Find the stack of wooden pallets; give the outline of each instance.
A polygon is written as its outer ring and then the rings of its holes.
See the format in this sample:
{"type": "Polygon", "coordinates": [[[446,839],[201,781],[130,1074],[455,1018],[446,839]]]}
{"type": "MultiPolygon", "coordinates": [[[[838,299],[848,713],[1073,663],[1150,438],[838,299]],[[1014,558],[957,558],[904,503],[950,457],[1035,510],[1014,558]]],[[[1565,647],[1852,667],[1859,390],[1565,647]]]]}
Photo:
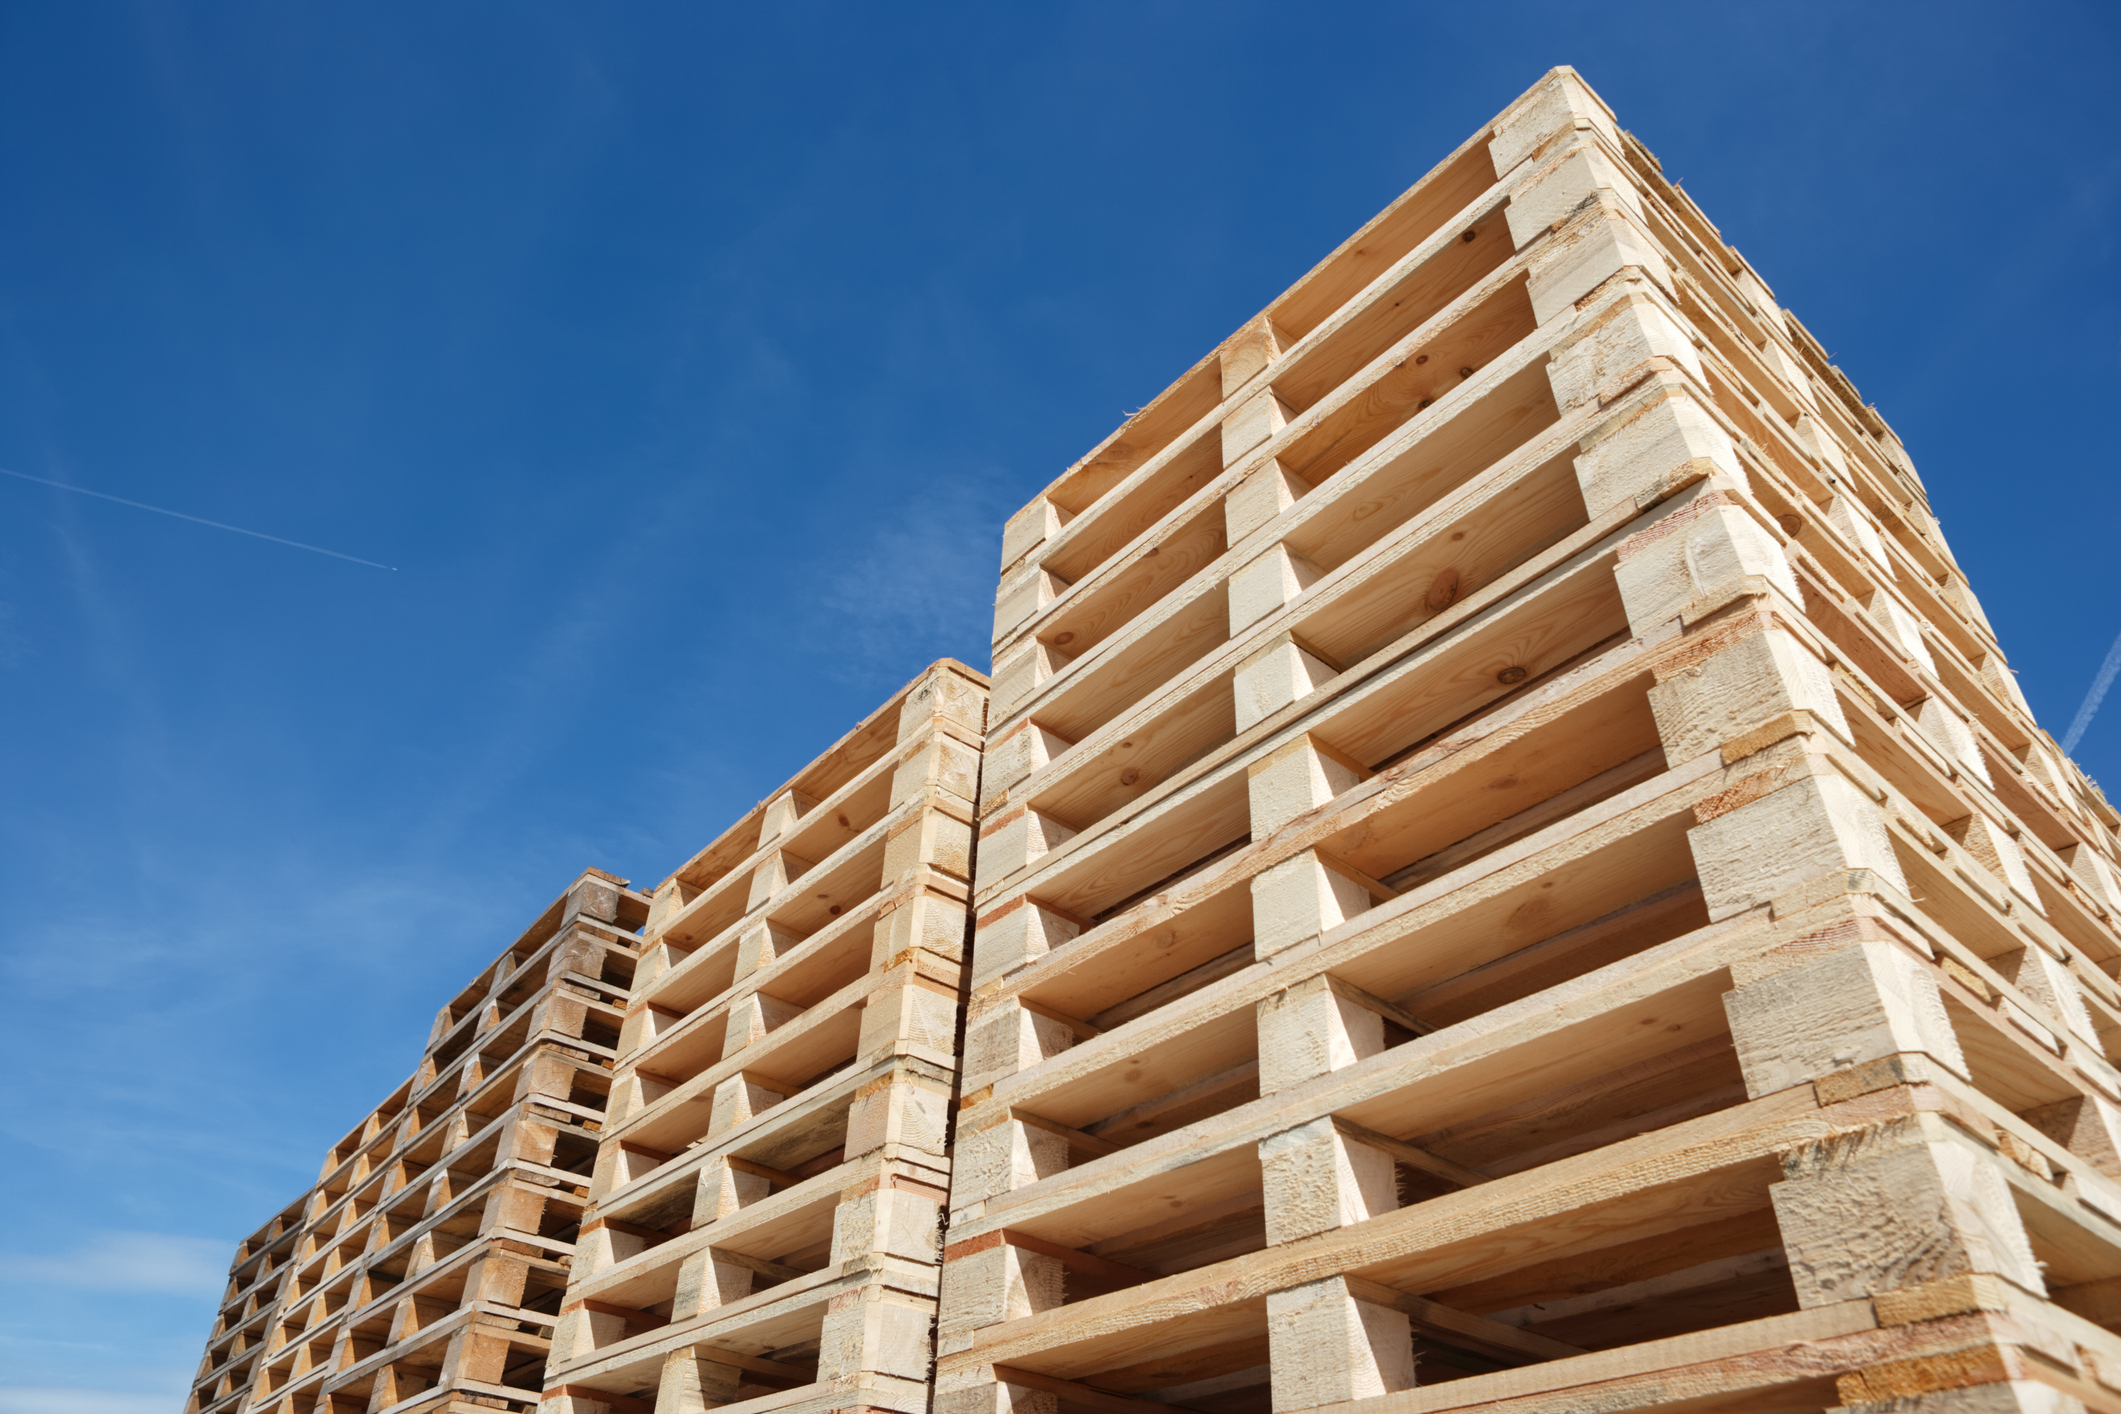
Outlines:
{"type": "Polygon", "coordinates": [[[2121,1097],[2115,815],[2035,725],[1897,439],[1736,251],[1572,71],[1557,69],[1008,523],[997,612],[966,1053],[942,1291],[937,1411],[1301,1410],[2025,1410],[2121,1409],[2121,1097]]]}
{"type": "Polygon", "coordinates": [[[542,1406],[541,1413],[1086,1414],[1616,1410],[2121,1413],[2121,881],[2114,811],[2035,724],[1895,435],[1573,70],[1555,71],[1008,522],[996,606],[993,680],[940,661],[658,887],[651,900],[589,875],[441,1019],[423,1071],[333,1154],[321,1185],[244,1244],[190,1410],[287,1414],[542,1406]]]}
{"type": "Polygon", "coordinates": [[[728,1403],[786,1412],[870,1408],[915,1414],[926,1409],[956,1061],[986,678],[947,660],[928,670],[658,887],[642,941],[645,957],[619,1044],[611,1104],[547,1374],[547,1414],[698,1410],[728,1403]]]}
{"type": "Polygon", "coordinates": [[[240,1245],[186,1414],[244,1410],[288,1414],[356,1414],[385,1409],[428,1412],[534,1409],[596,1154],[614,1054],[649,900],[612,876],[589,869],[438,1016],[417,1072],[330,1151],[317,1186],[240,1245]]]}

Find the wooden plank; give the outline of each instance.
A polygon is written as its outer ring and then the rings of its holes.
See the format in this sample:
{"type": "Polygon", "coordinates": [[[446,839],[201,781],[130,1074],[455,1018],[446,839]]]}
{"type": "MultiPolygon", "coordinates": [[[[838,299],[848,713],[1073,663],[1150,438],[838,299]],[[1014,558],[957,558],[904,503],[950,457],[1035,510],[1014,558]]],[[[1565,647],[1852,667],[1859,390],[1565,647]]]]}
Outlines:
{"type": "Polygon", "coordinates": [[[1336,1117],[1335,1128],[1349,1139],[1374,1147],[1390,1155],[1398,1162],[1459,1187],[1469,1187],[1488,1181],[1488,1176],[1434,1154],[1427,1150],[1367,1128],[1354,1122],[1336,1117]]]}
{"type": "Polygon", "coordinates": [[[1372,1281],[1352,1277],[1348,1283],[1351,1296],[1407,1314],[1417,1332],[1472,1351],[1515,1359],[1548,1360],[1585,1354],[1579,1347],[1487,1319],[1372,1281]]]}
{"type": "Polygon", "coordinates": [[[1004,1243],[1053,1258],[1066,1266],[1106,1281],[1127,1285],[1136,1285],[1157,1279],[1160,1274],[1141,1269],[1005,1228],[999,1233],[1004,1243]]]}
{"type": "Polygon", "coordinates": [[[996,1365],[993,1369],[994,1378],[999,1382],[1057,1394],[1064,1404],[1079,1406],[1103,1414],[1159,1414],[1172,1409],[1187,1410],[1188,1406],[1137,1399],[1111,1393],[1080,1382],[1062,1379],[1014,1366],[996,1365]]]}
{"type": "Polygon", "coordinates": [[[1009,1118],[1026,1125],[1060,1135],[1067,1140],[1071,1148],[1095,1156],[1102,1156],[1118,1152],[1118,1147],[1106,1141],[1057,1121],[1021,1108],[1012,1107],[1008,1112],[1009,1118]]]}

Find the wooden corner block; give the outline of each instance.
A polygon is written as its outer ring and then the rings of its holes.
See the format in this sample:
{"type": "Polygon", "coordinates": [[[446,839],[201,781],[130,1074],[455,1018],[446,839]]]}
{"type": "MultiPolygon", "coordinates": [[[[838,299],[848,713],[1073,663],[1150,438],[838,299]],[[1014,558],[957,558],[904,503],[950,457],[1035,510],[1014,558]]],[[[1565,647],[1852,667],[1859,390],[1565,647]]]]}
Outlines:
{"type": "Polygon", "coordinates": [[[759,848],[769,848],[772,843],[793,830],[799,820],[817,804],[811,797],[792,789],[782,791],[770,800],[762,813],[760,831],[759,848]]]}
{"type": "Polygon", "coordinates": [[[1535,321],[1542,326],[1569,320],[1605,286],[1639,277],[1670,295],[1679,287],[1667,255],[1642,223],[1639,211],[1630,203],[1630,189],[1598,188],[1556,224],[1538,228],[1527,264],[1526,288],[1535,321]]]}
{"type": "Polygon", "coordinates": [[[1351,1139],[1329,1116],[1292,1127],[1259,1142],[1268,1245],[1275,1245],[1361,1222],[1399,1207],[1397,1169],[1391,1154],[1351,1139]]]}
{"type": "Polygon", "coordinates": [[[915,951],[963,966],[966,961],[968,910],[963,902],[942,895],[929,888],[921,888],[881,910],[872,931],[871,970],[878,970],[915,951]]]}
{"type": "MultiPolygon", "coordinates": [[[[1963,1079],[1968,1068],[1932,973],[1921,963],[1890,942],[1866,940],[1738,988],[1725,997],[1725,1008],[1749,1094],[1758,1097],[1847,1073],[1851,1068],[1909,1053],[1923,1054],[1963,1079]]],[[[1828,1080],[1828,1089],[1839,1091],[1856,1081],[1828,1080]]]]}
{"type": "Polygon", "coordinates": [[[1921,1114],[1804,1146],[1784,1158],[1785,1176],[1770,1192],[1800,1302],[1809,1308],[1953,1278],[1983,1276],[2001,1278],[2038,1296],[2046,1293],[2041,1271],[1997,1157],[1936,1114],[1921,1114]]]}
{"type": "Polygon", "coordinates": [[[1836,772],[1803,776],[1758,795],[1704,821],[1688,833],[1711,918],[1728,918],[1774,900],[1819,877],[1868,870],[1905,897],[1909,892],[1878,805],[1836,772]]]}
{"type": "Polygon", "coordinates": [[[967,669],[946,659],[931,666],[901,700],[896,740],[900,745],[944,722],[955,725],[973,740],[984,734],[990,689],[966,675],[967,669]]]}
{"type": "MultiPolygon", "coordinates": [[[[1749,481],[1726,429],[1691,391],[1676,388],[1639,404],[1628,403],[1584,438],[1574,466],[1587,507],[1594,516],[1618,506],[1633,506],[1644,491],[1666,485],[1677,469],[1699,466],[1710,483],[1695,493],[1695,500],[1715,489],[1748,487],[1749,481]]],[[[1655,525],[1622,549],[1623,560],[1640,551],[1645,538],[1672,534],[1686,522],[1671,526],[1655,525]]],[[[1682,595],[1673,596],[1675,605],[1696,592],[1692,586],[1682,595]]]]}
{"type": "Polygon", "coordinates": [[[1074,743],[1027,719],[1005,731],[988,745],[984,756],[980,784],[982,809],[1061,755],[1074,743]]]}
{"type": "Polygon", "coordinates": [[[2044,914],[2045,908],[2026,862],[2023,850],[2011,829],[1984,812],[1976,811],[1945,828],[1947,832],[2011,894],[2015,896],[2034,912],[2044,914]]]}
{"type": "Polygon", "coordinates": [[[869,1083],[857,1091],[846,1122],[844,1150],[849,1159],[893,1143],[940,1159],[946,1156],[945,1135],[949,1132],[951,1095],[948,1085],[902,1068],[869,1083]]]}
{"type": "Polygon", "coordinates": [[[959,1130],[952,1177],[951,1202],[954,1208],[964,1208],[1032,1184],[1071,1167],[1069,1138],[1053,1129],[1007,1115],[983,1127],[959,1130]]]}
{"type": "Polygon", "coordinates": [[[1606,198],[1639,219],[1643,212],[1643,196],[1617,156],[1618,148],[1587,135],[1569,136],[1542,153],[1535,167],[1516,184],[1504,213],[1515,248],[1522,250],[1547,234],[1589,204],[1606,198]]]}
{"type": "Polygon", "coordinates": [[[1321,573],[1315,565],[1283,544],[1275,544],[1255,559],[1233,571],[1228,583],[1229,630],[1233,638],[1258,621],[1277,613],[1318,580],[1321,573]]]}
{"type": "Polygon", "coordinates": [[[1235,466],[1249,452],[1267,442],[1294,418],[1294,411],[1275,394],[1271,387],[1262,387],[1248,397],[1223,419],[1221,434],[1222,461],[1225,467],[1235,466]]]}
{"type": "Polygon", "coordinates": [[[1225,543],[1233,546],[1292,506],[1312,489],[1308,482],[1282,467],[1278,460],[1270,459],[1255,467],[1224,497],[1225,543]]]}
{"type": "Polygon", "coordinates": [[[755,991],[738,997],[728,1004],[722,1058],[726,1060],[764,1039],[782,1026],[801,1017],[806,1007],[755,991]]]}
{"type": "Polygon", "coordinates": [[[938,1261],[938,1209],[941,1201],[933,1191],[916,1191],[911,1185],[886,1181],[850,1197],[843,1195],[833,1218],[832,1261],[851,1265],[866,1255],[886,1255],[910,1262],[932,1264],[938,1261]]]}
{"type": "Polygon", "coordinates": [[[979,831],[978,860],[983,887],[992,887],[1029,868],[1054,849],[1072,839],[1077,832],[1059,820],[1022,805],[984,820],[979,831]]]}
{"type": "Polygon", "coordinates": [[[995,601],[991,640],[998,645],[1003,643],[1065,593],[1071,584],[1037,564],[1021,568],[1012,578],[1003,581],[995,601]]]}
{"type": "Polygon", "coordinates": [[[1622,150],[1619,130],[1610,109],[1571,68],[1553,69],[1498,117],[1492,126],[1488,149],[1497,177],[1507,176],[1512,169],[1564,133],[1582,130],[1598,133],[1616,151],[1622,150]]]}
{"type": "Polygon", "coordinates": [[[1069,517],[1044,496],[1040,496],[1009,517],[1005,523],[1002,537],[1001,564],[1005,571],[1060,534],[1069,517]]]}
{"type": "Polygon", "coordinates": [[[974,937],[971,986],[978,988],[1046,955],[1050,951],[1072,940],[1085,930],[1086,922],[1027,895],[1020,895],[1002,902],[978,918],[974,937]]]}
{"type": "Polygon", "coordinates": [[[1241,732],[1304,697],[1332,679],[1339,671],[1317,654],[1305,648],[1291,633],[1279,634],[1237,666],[1233,680],[1236,729],[1241,732]]]}
{"type": "Polygon", "coordinates": [[[1823,728],[1841,742],[1852,742],[1852,733],[1835,692],[1831,670],[1795,636],[1784,629],[1766,626],[1742,633],[1713,652],[1660,679],[1648,695],[1667,760],[1683,761],[1716,749],[1727,765],[1795,736],[1823,728]]]}
{"type": "Polygon", "coordinates": [[[1368,773],[1342,753],[1310,735],[1304,733],[1247,766],[1247,786],[1252,838],[1262,839],[1289,822],[1330,801],[1360,783],[1368,773]]]}
{"type": "Polygon", "coordinates": [[[721,1081],[713,1091],[708,1134],[720,1134],[748,1122],[788,1098],[790,1089],[784,1081],[740,1072],[721,1081]]]}
{"type": "Polygon", "coordinates": [[[1879,629],[1886,640],[1901,652],[1912,665],[1931,678],[1937,675],[1937,664],[1928,642],[1922,620],[1891,589],[1879,587],[1861,596],[1859,600],[1869,618],[1879,629]]]}
{"type": "MultiPolygon", "coordinates": [[[[1059,1397],[1050,1387],[1012,1382],[1011,1377],[1022,1379],[1020,1372],[1001,1366],[977,1366],[965,1369],[940,1371],[935,1380],[934,1414],[1059,1414],[1059,1397]]],[[[1057,1262],[1054,1266],[1056,1288],[1060,1269],[1057,1262]]],[[[956,1333],[956,1339],[966,1339],[966,1333],[956,1333]]]]}
{"type": "Polygon", "coordinates": [[[681,1348],[665,1356],[653,1406],[658,1414],[702,1414],[717,1406],[735,1401],[744,1373],[736,1365],[718,1360],[705,1348],[681,1348]]]}
{"type": "Polygon", "coordinates": [[[1825,520],[1847,541],[1863,554],[1871,569],[1889,579],[1897,577],[1897,572],[1884,545],[1881,533],[1870,513],[1852,495],[1842,494],[1833,497],[1827,505],[1825,520]]]}
{"type": "Polygon", "coordinates": [[[997,720],[1007,720],[1030,701],[1040,685],[1066,667],[1072,657],[1036,638],[1028,638],[996,655],[991,696],[991,712],[997,720]]]}
{"type": "Polygon", "coordinates": [[[1285,350],[1289,342],[1286,336],[1265,314],[1251,321],[1225,342],[1219,354],[1221,394],[1225,401],[1238,395],[1285,350]]]}
{"type": "Polygon", "coordinates": [[[776,1185],[771,1175],[724,1156],[708,1160],[701,1167],[694,1185],[690,1227],[696,1229],[726,1217],[769,1196],[776,1185]]]}
{"type": "Polygon", "coordinates": [[[861,1010],[857,1057],[872,1063],[889,1055],[926,1053],[929,1058],[947,1064],[955,1058],[958,1001],[956,992],[935,981],[915,975],[896,985],[888,985],[870,994],[861,1010]]]}
{"type": "Polygon", "coordinates": [[[776,896],[814,863],[786,850],[772,849],[759,861],[750,878],[746,904],[747,911],[757,908],[776,896]]]}
{"type": "Polygon", "coordinates": [[[1315,937],[1373,906],[1373,897],[1367,885],[1329,866],[1314,849],[1280,862],[1254,876],[1250,881],[1255,955],[1262,959],[1315,937]]]}
{"type": "Polygon", "coordinates": [[[1359,1062],[1384,1050],[1384,1015],[1343,993],[1322,973],[1266,996],[1257,1005],[1260,1093],[1273,1094],[1359,1062]]]}
{"type": "Polygon", "coordinates": [[[1553,348],[1547,368],[1549,383],[1562,410],[1603,406],[1637,384],[1655,363],[1677,368],[1702,387],[1708,387],[1694,339],[1684,322],[1651,284],[1636,282],[1618,299],[1603,303],[1553,348]]]}
{"type": "MultiPolygon", "coordinates": [[[[1615,575],[1632,629],[1639,633],[1692,611],[1697,623],[1708,600],[1727,593],[1725,588],[1755,575],[1793,606],[1803,604],[1803,592],[1783,550],[1754,515],[1727,492],[1703,492],[1671,515],[1672,526],[1654,525],[1623,544],[1615,575]]],[[[1754,586],[1742,585],[1738,592],[1760,592],[1754,586]]]]}
{"type": "Polygon", "coordinates": [[[941,808],[926,808],[894,827],[887,836],[882,869],[882,883],[886,889],[897,887],[929,867],[961,881],[972,877],[974,844],[972,824],[941,808]]]}
{"type": "Polygon", "coordinates": [[[1375,1397],[1411,1388],[1416,1384],[1411,1324],[1407,1315],[1391,1307],[1361,1300],[1351,1293],[1349,1278],[1333,1277],[1269,1294],[1266,1302],[1273,1404],[1277,1410],[1294,1410],[1375,1397]]]}
{"type": "Polygon", "coordinates": [[[1027,1006],[1018,998],[1006,997],[975,1011],[967,1020],[962,1070],[964,1088],[969,1090],[985,1088],[1006,1077],[1034,1067],[1076,1045],[1080,1037],[1072,1025],[1050,1014],[1027,1006]]]}
{"type": "Polygon", "coordinates": [[[698,895],[699,890],[688,885],[673,876],[658,886],[652,897],[645,933],[652,936],[673,916],[698,895]]]}
{"type": "Polygon", "coordinates": [[[982,755],[977,749],[954,737],[938,733],[933,735],[918,749],[904,759],[893,772],[889,804],[894,808],[919,798],[929,791],[941,792],[969,806],[973,805],[978,792],[982,755]]]}
{"type": "Polygon", "coordinates": [[[2061,1023],[2062,1027],[2079,1041],[2096,1050],[2104,1050],[2096,1026],[2084,1000],[2084,989],[2070,966],[2040,947],[2030,947],[1998,956],[1991,961],[2027,1000],[2061,1023]]]}
{"type": "Polygon", "coordinates": [[[875,1283],[834,1297],[829,1303],[821,1331],[817,1373],[819,1381],[847,1381],[864,1374],[878,1374],[910,1381],[925,1381],[930,1367],[932,1330],[936,1315],[936,1301],[875,1283]]]}

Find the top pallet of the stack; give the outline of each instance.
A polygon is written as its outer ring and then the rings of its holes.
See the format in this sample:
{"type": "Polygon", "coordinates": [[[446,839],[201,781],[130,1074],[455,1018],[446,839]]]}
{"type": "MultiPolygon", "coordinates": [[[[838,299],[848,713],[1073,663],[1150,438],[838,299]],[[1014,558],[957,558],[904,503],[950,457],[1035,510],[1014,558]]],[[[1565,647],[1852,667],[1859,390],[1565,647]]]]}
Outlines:
{"type": "Polygon", "coordinates": [[[946,1121],[957,1075],[956,1039],[986,678],[948,659],[933,665],[657,889],[641,980],[626,1022],[593,1196],[555,1345],[547,1409],[583,1414],[654,1396],[660,1411],[763,1398],[776,1408],[923,1407],[935,1287],[935,1214],[947,1191],[946,1121]]]}

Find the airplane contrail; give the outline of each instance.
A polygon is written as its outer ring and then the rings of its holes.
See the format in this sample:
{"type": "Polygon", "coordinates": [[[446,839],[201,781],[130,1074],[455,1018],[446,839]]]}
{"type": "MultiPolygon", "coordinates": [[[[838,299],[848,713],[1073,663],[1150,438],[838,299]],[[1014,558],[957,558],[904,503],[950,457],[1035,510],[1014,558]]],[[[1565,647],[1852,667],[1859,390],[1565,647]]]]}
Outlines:
{"type": "Polygon", "coordinates": [[[396,573],[396,568],[328,549],[175,511],[80,487],[0,467],[0,473],[17,478],[220,529],[396,573]]]}
{"type": "Polygon", "coordinates": [[[2121,636],[2117,636],[2062,742],[2062,749],[2066,754],[2072,752],[2100,706],[2117,673],[2121,673],[2121,636]]]}
{"type": "Polygon", "coordinates": [[[2088,727],[2121,667],[2121,635],[2118,635],[2060,745],[2066,755],[2072,752],[2088,727]]]}

